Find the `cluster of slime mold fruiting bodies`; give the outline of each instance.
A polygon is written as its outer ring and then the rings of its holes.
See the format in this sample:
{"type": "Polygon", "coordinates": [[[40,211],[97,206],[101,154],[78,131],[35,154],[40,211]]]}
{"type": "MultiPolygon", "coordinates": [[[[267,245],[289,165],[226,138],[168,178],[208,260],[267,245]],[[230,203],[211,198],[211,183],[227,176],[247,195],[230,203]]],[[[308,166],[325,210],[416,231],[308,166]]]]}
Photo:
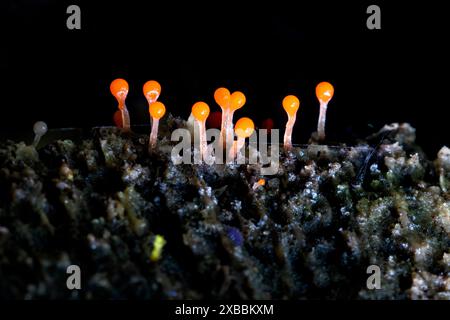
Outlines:
{"type": "MultiPolygon", "coordinates": [[[[0,143],[0,185],[3,191],[0,203],[0,262],[0,284],[0,297],[29,298],[77,298],[220,299],[244,298],[253,299],[316,299],[320,298],[383,299],[450,299],[450,149],[443,147],[433,165],[415,142],[415,130],[406,124],[387,126],[379,132],[351,147],[312,145],[286,152],[280,157],[281,167],[271,175],[261,174],[261,163],[242,165],[178,165],[167,157],[173,144],[166,139],[157,140],[158,122],[165,113],[165,106],[159,100],[160,86],[153,82],[143,90],[148,100],[152,126],[149,142],[153,152],[147,152],[145,136],[133,133],[123,134],[115,128],[97,128],[79,143],[66,138],[53,141],[39,150],[35,148],[47,126],[38,122],[34,128],[36,138],[33,146],[12,142],[0,143]],[[67,291],[57,270],[70,264],[90,265],[82,270],[87,286],[76,293],[67,291]],[[381,290],[369,290],[364,276],[369,265],[378,265],[381,270],[381,290]]],[[[203,159],[209,156],[204,126],[210,111],[206,102],[196,102],[191,109],[200,142],[198,148],[203,159]]],[[[245,141],[256,129],[250,118],[241,118],[235,123],[232,141],[232,156],[244,154],[245,141]]],[[[286,150],[293,150],[291,134],[300,103],[294,96],[287,96],[282,103],[288,117],[284,142],[286,150]]],[[[321,107],[318,130],[321,139],[325,138],[325,110],[333,94],[331,85],[321,83],[316,91],[321,107]]],[[[219,100],[225,114],[222,134],[226,141],[226,128],[233,127],[232,105],[243,106],[242,96],[234,103],[231,95],[222,89],[223,94],[219,100]]],[[[175,128],[187,133],[186,121],[168,117],[159,130],[164,135],[175,128]]],[[[119,98],[120,122],[126,127],[123,115],[125,95],[113,90],[119,98]]],[[[193,151],[190,143],[184,150],[193,151]]]]}
{"type": "MultiPolygon", "coordinates": [[[[208,123],[212,127],[218,127],[219,118],[221,117],[219,147],[224,150],[227,162],[232,162],[245,144],[245,139],[253,133],[255,127],[252,120],[248,118],[242,118],[234,131],[233,128],[233,116],[235,111],[243,107],[247,101],[243,92],[237,91],[231,93],[227,88],[221,87],[214,91],[214,99],[221,109],[221,113],[217,111],[212,113],[208,123]],[[235,142],[234,136],[235,132],[238,138],[235,142]],[[242,129],[244,125],[248,127],[242,129]]],[[[156,80],[146,81],[143,87],[143,92],[148,102],[152,126],[149,141],[149,152],[156,147],[159,122],[167,110],[162,102],[157,101],[161,93],[161,86],[156,80]]],[[[198,102],[193,106],[189,122],[194,121],[194,135],[199,135],[199,152],[204,161],[208,155],[208,149],[205,124],[210,114],[209,106],[204,102],[198,102]]],[[[114,114],[114,121],[118,127],[122,127],[126,131],[130,131],[130,119],[125,103],[129,88],[128,83],[120,78],[113,81],[110,86],[111,92],[117,100],[119,111],[114,114]]],[[[329,82],[320,82],[316,88],[316,95],[320,103],[320,109],[317,132],[319,141],[323,141],[325,137],[325,126],[327,106],[334,94],[334,87],[329,82]]],[[[292,137],[293,129],[300,104],[300,100],[295,95],[288,95],[282,100],[282,105],[288,116],[283,143],[285,151],[290,151],[292,147],[292,137]]],[[[273,127],[273,122],[270,118],[263,121],[261,126],[269,132],[273,127]]]]}
{"type": "Polygon", "coordinates": [[[245,96],[242,92],[238,91],[234,92],[231,95],[229,90],[225,88],[220,88],[215,91],[214,96],[216,103],[221,107],[222,111],[221,138],[221,145],[225,147],[226,151],[227,157],[230,157],[233,151],[232,152],[234,138],[233,129],[233,116],[235,111],[243,107],[246,102],[245,96]]]}

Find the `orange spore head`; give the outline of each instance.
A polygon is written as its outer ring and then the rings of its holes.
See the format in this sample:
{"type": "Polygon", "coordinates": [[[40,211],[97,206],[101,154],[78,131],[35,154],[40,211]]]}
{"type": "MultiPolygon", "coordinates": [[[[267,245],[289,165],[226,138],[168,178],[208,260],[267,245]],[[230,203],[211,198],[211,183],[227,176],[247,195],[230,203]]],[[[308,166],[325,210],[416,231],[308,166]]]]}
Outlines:
{"type": "Polygon", "coordinates": [[[151,80],[145,83],[143,87],[143,92],[145,96],[149,103],[154,103],[159,97],[161,92],[161,88],[160,84],[157,81],[151,80]]]}
{"type": "Polygon", "coordinates": [[[254,125],[253,121],[250,118],[244,117],[242,118],[241,118],[236,122],[235,129],[236,134],[241,138],[246,138],[252,135],[252,134],[254,130],[254,125]]]}
{"type": "Polygon", "coordinates": [[[197,102],[193,105],[192,109],[192,113],[193,115],[198,121],[203,122],[208,118],[210,110],[209,106],[204,102],[197,102]]]}
{"type": "Polygon", "coordinates": [[[166,109],[163,103],[158,101],[157,102],[151,103],[149,107],[149,110],[151,117],[158,120],[162,118],[164,115],[166,111],[166,109]]]}
{"type": "Polygon", "coordinates": [[[235,110],[240,109],[246,102],[246,98],[244,94],[242,92],[236,91],[231,94],[230,101],[230,109],[234,111],[235,110]]]}
{"type": "Polygon", "coordinates": [[[222,109],[226,109],[229,108],[231,95],[230,96],[230,91],[227,89],[222,87],[217,89],[214,94],[214,98],[216,102],[222,109]]]}
{"type": "Polygon", "coordinates": [[[316,88],[316,95],[319,101],[324,103],[328,103],[332,98],[334,94],[334,88],[330,83],[326,82],[322,82],[318,84],[316,88]]]}
{"type": "Polygon", "coordinates": [[[261,186],[264,186],[266,182],[265,179],[259,179],[257,183],[261,186]]]}
{"type": "Polygon", "coordinates": [[[300,104],[300,102],[298,98],[296,96],[292,95],[289,95],[285,97],[282,102],[283,107],[288,114],[290,116],[294,116],[299,108],[300,104]]]}
{"type": "Polygon", "coordinates": [[[110,90],[112,94],[119,102],[124,100],[125,99],[127,95],[129,90],[129,86],[126,80],[119,78],[114,80],[113,80],[110,86],[110,90]]]}

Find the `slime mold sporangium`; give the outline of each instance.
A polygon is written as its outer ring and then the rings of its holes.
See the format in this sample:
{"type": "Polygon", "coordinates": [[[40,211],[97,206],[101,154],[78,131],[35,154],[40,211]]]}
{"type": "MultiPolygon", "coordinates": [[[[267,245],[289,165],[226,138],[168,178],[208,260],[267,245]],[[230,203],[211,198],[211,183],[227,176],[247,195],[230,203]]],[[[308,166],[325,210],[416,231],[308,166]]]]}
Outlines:
{"type": "MultiPolygon", "coordinates": [[[[189,132],[189,122],[165,112],[165,106],[157,101],[162,87],[155,81],[144,87],[153,123],[151,136],[130,125],[125,102],[128,86],[124,80],[116,80],[110,89],[119,102],[120,120],[124,127],[99,127],[79,134],[76,141],[52,131],[53,139],[38,148],[9,140],[0,144],[0,298],[116,299],[129,298],[152,299],[200,299],[204,298],[279,299],[450,299],[450,151],[443,147],[432,162],[415,142],[415,129],[408,124],[394,124],[387,126],[353,146],[312,144],[299,146],[291,143],[291,133],[300,101],[292,95],[282,103],[289,116],[285,141],[287,152],[270,146],[272,152],[276,151],[279,165],[272,175],[263,175],[261,163],[175,163],[171,153],[175,142],[168,138],[177,128],[189,132]],[[83,290],[73,292],[58,284],[64,283],[68,265],[81,265],[83,277],[83,290]],[[381,271],[380,288],[372,291],[367,285],[367,269],[377,265],[381,271]]],[[[223,89],[216,90],[214,98],[222,109],[222,129],[218,139],[230,139],[236,153],[244,149],[246,137],[257,133],[251,118],[240,118],[235,127],[238,139],[234,141],[232,112],[245,104],[245,95],[223,89]]],[[[200,133],[200,146],[189,143],[186,153],[198,148],[203,158],[209,156],[204,124],[210,111],[206,103],[197,101],[191,109],[200,133]]],[[[324,139],[325,111],[334,91],[332,85],[321,83],[316,91],[321,106],[318,130],[320,139],[324,139]]],[[[39,125],[36,134],[45,133],[39,125]]]]}
{"type": "Polygon", "coordinates": [[[300,101],[299,100],[296,96],[290,95],[284,98],[282,103],[283,107],[288,115],[288,120],[286,124],[286,128],[284,138],[284,147],[286,151],[289,151],[292,147],[292,133],[293,129],[296,119],[296,115],[300,105],[300,101]]]}
{"type": "Polygon", "coordinates": [[[164,115],[166,111],[165,106],[162,102],[157,102],[161,92],[161,86],[157,81],[151,80],[145,83],[143,87],[143,92],[148,102],[149,108],[149,112],[151,119],[152,127],[150,135],[149,144],[149,151],[151,151],[156,145],[157,136],[158,132],[159,121],[164,115]]]}
{"type": "Polygon", "coordinates": [[[245,145],[245,139],[249,137],[253,134],[254,130],[254,125],[253,121],[249,118],[248,117],[244,117],[239,119],[236,123],[235,128],[235,132],[238,138],[238,140],[234,142],[233,148],[232,151],[232,157],[233,159],[240,153],[242,149],[245,145]]]}
{"type": "Polygon", "coordinates": [[[325,138],[325,132],[326,114],[329,102],[332,98],[334,94],[334,87],[330,83],[326,82],[322,82],[317,85],[316,90],[316,96],[320,103],[320,110],[318,122],[318,137],[322,142],[325,138]]]}
{"type": "Polygon", "coordinates": [[[165,106],[162,102],[158,101],[155,102],[150,104],[149,107],[149,113],[151,117],[152,121],[152,127],[150,136],[149,141],[149,150],[155,148],[157,140],[158,129],[159,125],[159,121],[165,114],[166,110],[165,106]]]}
{"type": "Polygon", "coordinates": [[[199,149],[201,157],[205,160],[207,157],[207,146],[206,131],[206,127],[205,122],[209,115],[210,111],[209,106],[204,102],[196,102],[192,108],[192,114],[196,120],[197,126],[199,129],[199,149]]]}
{"type": "Polygon", "coordinates": [[[121,113],[122,124],[122,128],[127,131],[130,129],[130,119],[128,111],[125,102],[129,90],[129,86],[127,82],[123,79],[118,78],[113,81],[110,86],[110,90],[112,94],[118,102],[118,107],[121,113]]]}

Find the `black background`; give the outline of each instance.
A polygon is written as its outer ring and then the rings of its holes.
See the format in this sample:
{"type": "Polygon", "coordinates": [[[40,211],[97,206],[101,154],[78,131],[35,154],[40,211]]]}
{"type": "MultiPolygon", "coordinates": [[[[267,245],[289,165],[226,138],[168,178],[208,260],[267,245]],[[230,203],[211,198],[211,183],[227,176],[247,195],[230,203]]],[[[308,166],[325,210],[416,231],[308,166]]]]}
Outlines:
{"type": "MultiPolygon", "coordinates": [[[[76,319],[85,318],[87,314],[101,318],[116,319],[130,318],[130,310],[132,310],[131,317],[147,313],[149,318],[166,319],[184,319],[189,316],[176,315],[175,310],[183,304],[190,306],[199,306],[220,309],[220,304],[259,305],[273,305],[273,315],[222,315],[210,312],[206,319],[293,319],[292,314],[299,314],[299,318],[307,318],[311,315],[318,319],[328,319],[332,317],[351,319],[384,319],[387,315],[410,318],[423,318],[435,314],[444,314],[448,308],[448,301],[352,301],[346,300],[332,301],[328,300],[272,301],[202,301],[115,301],[102,301],[90,302],[74,301],[70,302],[64,301],[28,301],[22,302],[10,301],[1,305],[3,312],[8,312],[28,318],[32,318],[38,314],[45,315],[49,319],[76,319]]],[[[201,315],[196,318],[201,320],[201,315]]],[[[195,315],[189,318],[195,319],[195,315]]]]}
{"type": "Polygon", "coordinates": [[[286,94],[295,94],[301,99],[301,106],[294,131],[294,143],[306,143],[317,123],[318,107],[314,89],[319,81],[329,81],[335,86],[335,95],[328,108],[327,133],[331,141],[352,142],[355,137],[363,137],[386,123],[409,122],[417,129],[418,139],[432,158],[443,144],[449,144],[447,108],[449,58],[447,18],[443,7],[437,3],[347,1],[340,3],[316,1],[286,3],[276,2],[209,2],[105,1],[2,1],[0,60],[2,137],[16,130],[31,130],[35,120],[45,120],[51,128],[110,125],[118,104],[109,93],[109,84],[114,78],[123,77],[130,83],[130,91],[127,103],[133,124],[149,123],[146,101],[142,94],[142,84],[153,78],[162,84],[161,99],[172,114],[187,117],[194,102],[202,100],[208,103],[213,111],[219,110],[212,97],[216,87],[227,86],[231,91],[240,90],[247,95],[247,103],[234,117],[249,116],[259,125],[264,118],[273,118],[277,127],[283,129],[286,117],[280,101],[286,94]],[[66,25],[66,7],[74,3],[81,7],[82,30],[67,30],[66,25]],[[366,9],[369,4],[378,4],[381,8],[382,30],[366,29],[366,9]]]}

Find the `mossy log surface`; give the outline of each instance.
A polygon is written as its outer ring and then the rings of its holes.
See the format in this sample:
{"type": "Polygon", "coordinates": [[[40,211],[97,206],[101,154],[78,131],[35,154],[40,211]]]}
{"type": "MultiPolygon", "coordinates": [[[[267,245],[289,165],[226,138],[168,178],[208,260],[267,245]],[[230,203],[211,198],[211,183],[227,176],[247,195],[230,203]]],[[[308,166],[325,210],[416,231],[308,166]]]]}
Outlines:
{"type": "Polygon", "coordinates": [[[169,117],[160,124],[159,150],[148,155],[148,135],[122,132],[114,128],[96,129],[82,141],[56,140],[36,150],[22,143],[8,141],[0,145],[0,299],[98,299],[102,298],[173,299],[229,298],[248,299],[314,299],[318,298],[371,299],[450,299],[450,151],[444,147],[435,159],[429,160],[415,143],[415,131],[407,124],[387,126],[355,146],[330,147],[313,144],[280,155],[280,169],[276,175],[261,177],[259,165],[174,165],[170,158],[170,131],[187,124],[182,120],[169,117]],[[66,268],[73,264],[81,267],[82,290],[68,290],[66,268]],[[369,290],[366,284],[369,265],[378,265],[381,271],[381,290],[369,290]],[[157,237],[165,240],[161,255],[153,259],[154,242],[157,237]],[[253,189],[254,184],[261,178],[267,179],[265,185],[253,189]]]}

